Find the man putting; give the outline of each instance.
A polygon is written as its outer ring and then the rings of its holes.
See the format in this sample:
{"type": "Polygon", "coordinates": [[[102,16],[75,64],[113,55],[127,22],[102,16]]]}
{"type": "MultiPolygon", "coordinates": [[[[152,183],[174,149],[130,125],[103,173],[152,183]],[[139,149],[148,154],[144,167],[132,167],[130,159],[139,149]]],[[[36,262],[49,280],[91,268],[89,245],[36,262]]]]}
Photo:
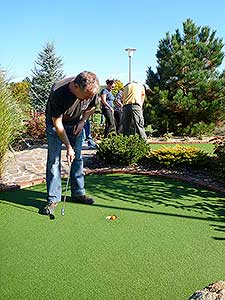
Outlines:
{"type": "Polygon", "coordinates": [[[51,91],[46,108],[46,130],[48,146],[48,152],[46,170],[47,198],[47,204],[44,209],[43,213],[48,214],[53,214],[55,208],[61,200],[62,193],[61,182],[61,152],[62,142],[66,147],[66,155],[69,165],[71,164],[70,172],[71,192],[72,201],[79,203],[92,205],[94,203],[93,199],[85,195],[83,165],[83,161],[81,153],[82,145],[82,131],[86,120],[94,113],[98,100],[97,94],[99,87],[99,81],[96,75],[91,72],[85,71],[74,77],[67,78],[57,82],[53,85],[51,91]]]}

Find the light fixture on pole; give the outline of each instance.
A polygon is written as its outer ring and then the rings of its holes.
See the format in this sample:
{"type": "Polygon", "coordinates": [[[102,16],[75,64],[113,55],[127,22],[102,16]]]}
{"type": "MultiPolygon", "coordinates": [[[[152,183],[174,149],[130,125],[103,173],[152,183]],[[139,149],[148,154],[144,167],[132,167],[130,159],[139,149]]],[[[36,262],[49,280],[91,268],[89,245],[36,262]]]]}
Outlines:
{"type": "Polygon", "coordinates": [[[128,52],[129,62],[129,83],[131,83],[131,57],[133,56],[133,52],[137,50],[134,48],[128,48],[124,50],[128,52]]]}

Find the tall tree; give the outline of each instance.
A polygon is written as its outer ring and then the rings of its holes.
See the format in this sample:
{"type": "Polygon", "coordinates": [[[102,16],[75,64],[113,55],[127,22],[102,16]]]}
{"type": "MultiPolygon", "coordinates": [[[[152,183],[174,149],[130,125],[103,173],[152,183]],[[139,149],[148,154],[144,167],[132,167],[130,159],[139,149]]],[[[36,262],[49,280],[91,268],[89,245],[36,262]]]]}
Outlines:
{"type": "Polygon", "coordinates": [[[158,50],[156,55],[158,64],[156,73],[152,71],[150,66],[147,71],[147,78],[146,83],[149,88],[149,95],[146,104],[145,117],[148,123],[153,123],[158,129],[161,134],[169,131],[178,134],[191,134],[195,128],[205,123],[205,129],[209,125],[217,122],[225,117],[225,72],[220,74],[217,69],[221,64],[225,54],[222,52],[223,44],[222,39],[216,38],[216,30],[211,30],[208,26],[200,27],[196,26],[192,19],[188,19],[183,22],[183,34],[177,29],[174,34],[166,33],[166,37],[159,42],[158,50]]]}
{"type": "Polygon", "coordinates": [[[38,59],[35,61],[36,65],[32,71],[33,75],[31,79],[30,94],[32,106],[35,111],[42,112],[44,111],[50,93],[51,87],[54,82],[63,78],[64,77],[63,72],[63,66],[62,59],[56,56],[54,44],[52,43],[47,43],[43,50],[38,54],[38,59]]]}

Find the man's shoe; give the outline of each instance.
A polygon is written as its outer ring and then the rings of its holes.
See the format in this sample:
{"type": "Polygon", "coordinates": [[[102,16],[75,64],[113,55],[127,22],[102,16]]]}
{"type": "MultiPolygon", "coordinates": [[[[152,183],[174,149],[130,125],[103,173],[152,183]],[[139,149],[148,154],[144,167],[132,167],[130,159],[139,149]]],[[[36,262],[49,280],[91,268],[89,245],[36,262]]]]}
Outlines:
{"type": "Polygon", "coordinates": [[[55,209],[58,204],[57,202],[51,202],[53,203],[49,203],[43,208],[42,213],[43,214],[47,215],[51,215],[53,214],[55,209]]]}
{"type": "Polygon", "coordinates": [[[72,197],[72,201],[76,203],[87,204],[92,205],[94,202],[95,201],[91,198],[85,195],[82,195],[78,196],[72,197]]]}

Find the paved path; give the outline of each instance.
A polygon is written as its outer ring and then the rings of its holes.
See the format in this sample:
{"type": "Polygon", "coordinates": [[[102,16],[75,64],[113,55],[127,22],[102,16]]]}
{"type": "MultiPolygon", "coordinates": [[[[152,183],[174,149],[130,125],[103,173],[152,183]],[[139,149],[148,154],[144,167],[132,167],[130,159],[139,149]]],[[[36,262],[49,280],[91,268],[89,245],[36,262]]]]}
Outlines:
{"type": "MultiPolygon", "coordinates": [[[[9,187],[13,187],[17,186],[21,188],[44,182],[45,180],[45,170],[47,154],[47,145],[42,146],[37,148],[32,148],[22,151],[13,153],[9,152],[7,159],[5,163],[5,169],[3,173],[2,179],[0,183],[9,187]]],[[[68,166],[66,160],[66,150],[62,148],[62,176],[66,176],[68,173],[68,166]]],[[[96,150],[88,150],[88,147],[84,146],[82,152],[85,165],[85,161],[96,153],[96,150]]]]}

